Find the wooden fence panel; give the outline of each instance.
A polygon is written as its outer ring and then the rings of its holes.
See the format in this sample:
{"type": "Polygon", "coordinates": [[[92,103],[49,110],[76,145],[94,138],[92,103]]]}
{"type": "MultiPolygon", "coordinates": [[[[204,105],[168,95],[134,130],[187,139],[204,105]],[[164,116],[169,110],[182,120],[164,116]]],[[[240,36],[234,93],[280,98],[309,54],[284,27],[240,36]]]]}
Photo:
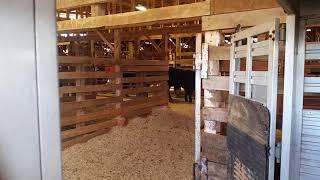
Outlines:
{"type": "Polygon", "coordinates": [[[59,56],[60,101],[62,140],[63,148],[77,143],[82,142],[106,132],[112,127],[117,125],[117,117],[131,118],[137,116],[149,113],[153,107],[167,104],[168,100],[167,96],[168,90],[167,84],[168,76],[168,61],[152,60],[143,60],[121,61],[121,65],[117,65],[113,59],[107,58],[95,58],[83,56],[59,56]]]}

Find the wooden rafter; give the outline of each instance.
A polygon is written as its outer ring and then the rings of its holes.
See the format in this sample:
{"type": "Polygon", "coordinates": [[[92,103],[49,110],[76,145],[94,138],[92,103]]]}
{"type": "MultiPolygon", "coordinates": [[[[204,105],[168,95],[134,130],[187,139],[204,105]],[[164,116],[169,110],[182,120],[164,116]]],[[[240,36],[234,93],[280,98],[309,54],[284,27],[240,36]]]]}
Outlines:
{"type": "Polygon", "coordinates": [[[103,41],[103,42],[107,44],[109,48],[113,51],[115,50],[115,48],[103,35],[100,31],[96,30],[95,32],[103,41]]]}
{"type": "Polygon", "coordinates": [[[156,44],[156,42],[147,35],[145,35],[145,36],[155,49],[159,52],[161,52],[161,48],[156,44]]]}

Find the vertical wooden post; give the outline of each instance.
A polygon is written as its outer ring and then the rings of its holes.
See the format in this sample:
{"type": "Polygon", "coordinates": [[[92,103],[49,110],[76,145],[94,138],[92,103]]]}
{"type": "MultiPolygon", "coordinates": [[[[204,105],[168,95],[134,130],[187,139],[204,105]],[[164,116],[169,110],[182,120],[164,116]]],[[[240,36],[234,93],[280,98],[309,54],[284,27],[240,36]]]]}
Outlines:
{"type": "Polygon", "coordinates": [[[131,0],[131,11],[135,11],[135,8],[136,4],[135,0],[131,0]]]}
{"type": "Polygon", "coordinates": [[[167,61],[169,60],[169,52],[168,47],[169,39],[169,35],[167,34],[163,34],[162,37],[163,37],[164,45],[164,52],[165,56],[164,54],[164,60],[167,61]]]}
{"type": "Polygon", "coordinates": [[[131,41],[129,42],[128,43],[128,49],[129,53],[128,58],[129,60],[133,60],[134,58],[134,52],[135,54],[134,50],[134,46],[132,41],[131,41]]]}
{"type": "MultiPolygon", "coordinates": [[[[116,79],[116,84],[120,86],[119,87],[116,91],[116,96],[121,97],[122,100],[122,81],[121,83],[122,78],[121,65],[121,39],[119,29],[115,29],[114,32],[114,50],[115,68],[115,72],[121,73],[120,74],[116,79]]],[[[116,106],[117,109],[121,109],[121,102],[119,103],[117,103],[116,106]]]]}
{"type": "Polygon", "coordinates": [[[106,5],[102,4],[97,4],[99,5],[91,5],[91,16],[99,16],[106,15],[106,5]]]}
{"type": "MultiPolygon", "coordinates": [[[[73,42],[72,45],[72,50],[75,56],[79,56],[80,54],[80,46],[79,42],[73,42]]],[[[76,93],[76,101],[81,101],[85,100],[85,94],[83,93],[76,93]]],[[[83,79],[76,79],[76,86],[84,86],[85,84],[85,80],[83,79]]],[[[83,72],[84,70],[84,68],[82,64],[76,66],[76,72],[83,72]]],[[[76,115],[80,115],[84,114],[84,111],[82,110],[77,110],[76,113],[76,115]]],[[[84,125],[85,124],[78,124],[75,126],[80,127],[84,125]]]]}
{"type": "Polygon", "coordinates": [[[176,38],[176,58],[173,66],[176,67],[178,63],[177,64],[177,60],[180,60],[181,58],[181,43],[179,35],[177,35],[176,38]]]}

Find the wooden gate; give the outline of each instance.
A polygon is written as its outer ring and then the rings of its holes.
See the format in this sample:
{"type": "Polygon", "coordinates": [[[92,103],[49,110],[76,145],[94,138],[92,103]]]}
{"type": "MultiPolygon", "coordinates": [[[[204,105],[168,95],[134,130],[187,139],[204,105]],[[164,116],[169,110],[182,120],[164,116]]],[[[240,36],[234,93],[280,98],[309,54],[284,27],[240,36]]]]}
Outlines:
{"type": "MultiPolygon", "coordinates": [[[[279,21],[277,18],[274,22],[262,24],[245,30],[232,35],[231,41],[232,45],[231,50],[229,91],[230,95],[229,114],[230,114],[228,128],[228,147],[231,152],[232,157],[230,163],[233,167],[245,166],[242,170],[248,172],[246,178],[251,179],[259,179],[263,177],[274,180],[275,150],[276,118],[278,72],[279,34],[279,21]],[[234,147],[234,138],[242,138],[244,139],[239,139],[243,144],[248,147],[254,142],[258,142],[259,147],[267,147],[254,150],[256,151],[249,151],[244,148],[234,147]],[[251,101],[258,102],[269,110],[270,117],[265,113],[261,113],[267,115],[254,117],[250,116],[250,112],[253,114],[265,111],[257,105],[253,105],[251,101]],[[267,61],[268,66],[264,69],[256,69],[253,66],[254,61],[267,61]],[[265,155],[265,157],[250,159],[242,158],[253,155],[250,153],[255,153],[258,155],[265,155]],[[229,133],[239,133],[243,136],[229,136],[229,133]],[[267,168],[264,169],[259,166],[251,166],[255,162],[267,168]],[[253,142],[246,145],[246,141],[253,142]],[[255,128],[255,125],[259,125],[260,128],[255,128]],[[240,99],[236,96],[243,96],[240,99]],[[266,130],[268,133],[261,133],[266,130]],[[266,176],[260,175],[265,173],[266,176]],[[249,111],[250,105],[252,107],[249,111]],[[238,119],[241,117],[245,119],[238,119]],[[265,123],[266,127],[263,126],[265,123]],[[268,139],[268,141],[263,140],[268,139]]],[[[236,168],[235,167],[231,173],[232,178],[241,178],[236,168]]]]}

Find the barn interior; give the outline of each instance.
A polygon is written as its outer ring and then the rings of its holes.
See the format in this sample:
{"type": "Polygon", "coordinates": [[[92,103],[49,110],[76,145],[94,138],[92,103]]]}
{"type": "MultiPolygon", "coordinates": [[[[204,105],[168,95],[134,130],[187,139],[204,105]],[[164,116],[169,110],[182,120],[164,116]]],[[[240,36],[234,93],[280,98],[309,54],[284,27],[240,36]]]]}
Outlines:
{"type": "MultiPolygon", "coordinates": [[[[282,131],[283,98],[286,29],[286,13],[276,0],[260,1],[217,1],[177,0],[167,1],[143,0],[88,2],[59,0],[57,4],[57,21],[61,114],[61,126],[63,154],[63,172],[67,180],[88,177],[116,179],[120,178],[129,179],[133,177],[137,179],[151,178],[168,179],[187,179],[203,177],[210,179],[228,179],[228,165],[230,176],[241,179],[252,177],[256,179],[280,179],[280,151],[282,131]],[[202,84],[194,78],[198,69],[202,84]],[[269,146],[272,156],[268,156],[268,152],[263,149],[269,146]],[[186,103],[191,101],[198,97],[195,105],[186,103]],[[254,152],[248,159],[246,150],[254,152]],[[193,154],[195,153],[195,164],[192,170],[193,154]],[[249,99],[259,103],[253,104],[244,99],[249,99]],[[107,154],[117,152],[118,156],[107,154]],[[127,135],[126,130],[133,134],[127,135]],[[132,153],[129,149],[136,149],[132,153]],[[193,97],[195,88],[197,92],[193,97]],[[191,100],[188,94],[192,94],[191,100]]],[[[317,107],[319,102],[319,94],[306,94],[304,105],[307,109],[317,107]]],[[[308,61],[304,70],[307,76],[318,76],[317,61],[308,61]]],[[[317,42],[317,26],[308,29],[306,41],[317,42]]]]}
{"type": "MultiPolygon", "coordinates": [[[[3,83],[2,94],[21,94],[14,105],[8,103],[0,108],[6,110],[1,114],[12,119],[10,126],[4,125],[0,131],[0,163],[4,168],[0,170],[0,179],[64,179],[68,180],[107,179],[175,179],[220,180],[228,179],[245,180],[279,179],[290,180],[307,180],[320,179],[320,63],[320,3],[315,0],[149,0],[57,0],[53,2],[34,0],[19,2],[14,0],[4,7],[25,9],[25,19],[16,24],[11,20],[6,30],[0,29],[0,34],[6,34],[11,31],[19,38],[31,37],[21,44],[12,37],[7,45],[0,45],[6,58],[21,71],[15,72],[17,82],[24,78],[25,83],[3,83]],[[17,137],[12,138],[13,128],[25,133],[24,139],[17,137]],[[32,55],[26,66],[18,60],[32,55]],[[8,155],[3,156],[2,152],[15,153],[15,159],[8,155]],[[20,148],[26,149],[24,155],[17,153],[20,148]],[[22,34],[12,29],[24,29],[22,34]],[[16,119],[30,119],[22,123],[16,119]],[[17,111],[16,104],[22,105],[17,111]],[[32,28],[26,28],[28,24],[32,24],[32,28]],[[17,165],[18,158],[22,162],[17,165]]],[[[3,61],[0,65],[0,72],[12,75],[7,62],[3,61]]],[[[15,102],[3,96],[4,102],[15,102]]]]}

